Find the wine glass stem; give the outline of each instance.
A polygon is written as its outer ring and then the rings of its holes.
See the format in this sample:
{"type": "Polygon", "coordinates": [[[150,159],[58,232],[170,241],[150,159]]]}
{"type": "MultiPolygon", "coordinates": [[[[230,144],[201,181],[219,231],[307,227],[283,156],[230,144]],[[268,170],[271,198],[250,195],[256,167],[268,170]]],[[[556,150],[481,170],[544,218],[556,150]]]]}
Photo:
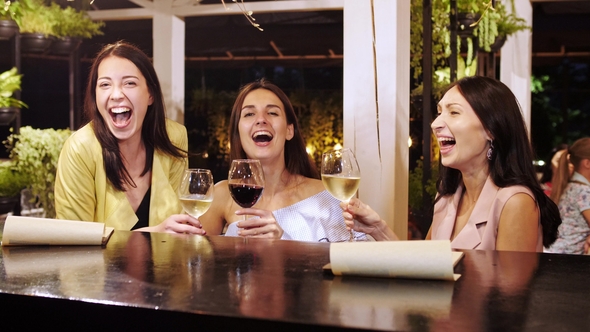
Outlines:
{"type": "MultiPolygon", "coordinates": [[[[355,241],[354,236],[353,230],[351,227],[349,230],[350,236],[348,242],[353,242],[355,241]]],[[[350,199],[345,201],[343,201],[347,204],[349,203],[350,199]]]]}

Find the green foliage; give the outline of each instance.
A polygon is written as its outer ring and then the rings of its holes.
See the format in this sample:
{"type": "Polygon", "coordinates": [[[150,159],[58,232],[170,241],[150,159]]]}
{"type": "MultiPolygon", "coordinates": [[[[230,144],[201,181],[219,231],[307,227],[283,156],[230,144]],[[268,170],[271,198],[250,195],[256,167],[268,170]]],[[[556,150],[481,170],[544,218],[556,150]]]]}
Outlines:
{"type": "Polygon", "coordinates": [[[24,189],[27,185],[27,177],[22,174],[14,169],[14,162],[11,160],[0,162],[0,197],[13,197],[18,195],[22,189],[24,189]]]}
{"type": "Polygon", "coordinates": [[[47,36],[50,35],[60,37],[69,37],[90,38],[95,35],[102,35],[103,33],[100,29],[104,26],[104,22],[99,21],[97,22],[92,21],[88,15],[82,11],[78,11],[72,7],[66,6],[63,10],[57,3],[52,3],[47,6],[43,0],[20,0],[22,18],[19,24],[21,33],[41,33],[47,36]]]}
{"type": "MultiPolygon", "coordinates": [[[[513,10],[509,14],[503,2],[497,1],[495,7],[491,7],[491,0],[457,0],[457,12],[472,13],[480,19],[474,24],[475,30],[473,35],[478,36],[478,46],[488,52],[498,36],[508,36],[518,31],[530,29],[525,20],[514,14],[514,1],[510,0],[513,10]]],[[[432,0],[432,40],[433,74],[438,71],[448,66],[448,59],[451,55],[450,42],[450,16],[450,0],[432,0]]],[[[422,74],[423,30],[423,0],[411,0],[410,66],[413,70],[413,79],[419,79],[422,74]]],[[[466,38],[468,49],[467,59],[465,59],[466,67],[470,66],[475,58],[473,54],[473,42],[472,38],[466,38]]],[[[460,51],[462,41],[460,37],[457,37],[457,46],[460,51]]],[[[432,79],[436,82],[436,76],[432,79]]]]}
{"type": "Polygon", "coordinates": [[[321,164],[321,157],[323,153],[334,148],[338,144],[343,145],[343,117],[342,94],[339,92],[318,92],[313,94],[308,91],[300,91],[291,94],[290,99],[297,113],[300,126],[301,132],[306,142],[306,146],[309,153],[319,169],[321,164]]]}
{"type": "Polygon", "coordinates": [[[19,100],[12,97],[14,92],[21,89],[21,81],[22,75],[18,73],[17,68],[13,66],[13,68],[0,74],[0,108],[16,107],[17,108],[24,108],[28,107],[26,104],[19,100]]]}
{"type": "Polygon", "coordinates": [[[497,2],[494,8],[490,2],[485,5],[481,18],[477,23],[477,27],[473,34],[478,37],[478,46],[487,52],[491,52],[491,45],[495,43],[497,38],[504,38],[516,32],[523,30],[530,29],[525,20],[519,17],[514,14],[514,3],[513,6],[513,10],[509,14],[503,2],[497,2]]]}
{"type": "MultiPolygon", "coordinates": [[[[432,0],[432,46],[433,68],[437,68],[446,63],[446,59],[451,55],[450,44],[450,34],[448,27],[450,24],[448,0],[432,0]]],[[[411,9],[410,50],[411,55],[410,60],[410,65],[413,70],[413,78],[418,79],[422,74],[423,36],[423,0],[411,0],[411,9]]]]}
{"type": "Polygon", "coordinates": [[[49,7],[44,4],[43,0],[20,0],[21,4],[22,15],[21,20],[19,25],[21,33],[40,33],[46,36],[55,35],[54,28],[57,19],[53,10],[49,10],[49,7]]]}
{"type": "MultiPolygon", "coordinates": [[[[423,207],[423,189],[424,187],[422,183],[423,171],[423,160],[418,160],[414,169],[410,171],[409,176],[409,192],[408,203],[410,207],[414,210],[421,210],[423,207]]],[[[434,161],[431,170],[431,178],[427,182],[425,189],[430,196],[433,201],[437,192],[436,187],[436,181],[438,177],[438,165],[434,165],[434,161]]]]}
{"type": "Polygon", "coordinates": [[[196,89],[192,91],[191,102],[186,113],[195,124],[189,133],[189,150],[202,152],[206,151],[208,155],[225,159],[229,154],[229,119],[233,103],[237,95],[235,92],[217,92],[210,90],[196,89]]]}
{"type": "Polygon", "coordinates": [[[506,6],[501,4],[496,6],[496,10],[501,18],[497,22],[498,32],[499,36],[508,36],[513,34],[519,31],[528,30],[532,28],[526,24],[526,20],[515,15],[516,9],[515,11],[514,1],[512,0],[512,9],[510,14],[507,13],[506,6]]]}
{"type": "Polygon", "coordinates": [[[15,21],[20,26],[21,13],[20,2],[16,1],[12,1],[0,0],[0,20],[11,20],[15,21]]]}
{"type": "Polygon", "coordinates": [[[51,218],[55,218],[54,193],[54,187],[58,158],[63,145],[65,141],[71,134],[70,129],[35,129],[28,126],[20,128],[20,134],[11,134],[4,143],[10,152],[10,157],[14,162],[14,169],[18,172],[27,176],[28,187],[34,196],[38,197],[41,206],[45,212],[45,217],[51,218]]]}
{"type": "Polygon", "coordinates": [[[67,7],[63,10],[55,3],[50,7],[55,10],[55,14],[59,18],[54,27],[55,36],[60,37],[67,37],[90,38],[96,35],[101,35],[104,33],[100,30],[104,26],[104,22],[100,21],[95,22],[88,16],[86,12],[78,11],[71,7],[67,7]]]}

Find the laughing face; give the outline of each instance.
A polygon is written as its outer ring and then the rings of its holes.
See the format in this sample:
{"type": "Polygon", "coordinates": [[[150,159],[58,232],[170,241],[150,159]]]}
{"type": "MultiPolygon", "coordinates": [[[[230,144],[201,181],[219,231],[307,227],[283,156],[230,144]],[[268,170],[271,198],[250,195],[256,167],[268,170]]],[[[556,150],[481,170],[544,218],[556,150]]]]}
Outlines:
{"type": "Polygon", "coordinates": [[[293,124],[288,125],[283,103],[272,91],[261,88],[252,91],[246,96],[242,105],[238,127],[240,140],[244,150],[249,158],[264,160],[265,159],[284,158],[284,148],[286,140],[293,138],[294,133],[293,124]]]}
{"type": "Polygon", "coordinates": [[[96,87],[96,102],[100,113],[112,134],[120,141],[125,141],[133,138],[140,139],[143,122],[149,105],[153,104],[153,99],[149,91],[145,78],[140,71],[130,60],[114,56],[111,56],[104,59],[98,67],[98,77],[96,87]]]}
{"type": "Polygon", "coordinates": [[[441,157],[441,161],[444,166],[454,168],[463,172],[474,168],[487,167],[487,158],[486,154],[489,147],[489,141],[491,138],[484,128],[481,122],[473,109],[460,92],[457,87],[453,87],[445,94],[437,106],[438,112],[438,116],[433,122],[431,127],[437,138],[440,149],[441,157]]]}

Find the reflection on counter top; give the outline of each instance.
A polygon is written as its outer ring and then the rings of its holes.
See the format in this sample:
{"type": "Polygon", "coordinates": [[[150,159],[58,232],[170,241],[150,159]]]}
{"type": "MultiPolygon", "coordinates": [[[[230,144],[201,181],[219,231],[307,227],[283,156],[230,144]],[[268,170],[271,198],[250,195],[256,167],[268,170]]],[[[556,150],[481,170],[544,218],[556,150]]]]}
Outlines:
{"type": "Polygon", "coordinates": [[[587,309],[590,305],[589,293],[590,257],[529,253],[486,251],[467,251],[454,271],[463,275],[458,281],[419,280],[338,276],[323,271],[322,267],[329,262],[329,244],[216,236],[203,236],[116,231],[105,247],[25,247],[3,248],[0,254],[0,309],[7,324],[19,324],[20,328],[53,327],[113,329],[199,328],[206,330],[224,330],[233,329],[329,331],[343,329],[369,330],[510,331],[585,330],[588,326],[587,309]],[[35,313],[36,320],[18,321],[15,317],[24,310],[35,313]]]}

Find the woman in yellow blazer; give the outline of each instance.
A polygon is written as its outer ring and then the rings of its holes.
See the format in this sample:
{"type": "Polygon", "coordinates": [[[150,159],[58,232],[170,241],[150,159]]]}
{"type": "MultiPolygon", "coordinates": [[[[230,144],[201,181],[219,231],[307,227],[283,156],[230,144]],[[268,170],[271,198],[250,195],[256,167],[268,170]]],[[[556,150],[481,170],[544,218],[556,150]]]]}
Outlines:
{"type": "Polygon", "coordinates": [[[176,191],[180,183],[183,172],[187,167],[187,135],[185,127],[165,118],[165,111],[160,84],[150,60],[141,50],[125,42],[118,42],[106,46],[99,52],[91,68],[85,99],[85,110],[90,122],[73,134],[65,143],[59,158],[55,188],[56,218],[63,219],[101,222],[120,230],[132,230],[204,234],[199,221],[189,215],[181,214],[182,210],[176,191]]]}

